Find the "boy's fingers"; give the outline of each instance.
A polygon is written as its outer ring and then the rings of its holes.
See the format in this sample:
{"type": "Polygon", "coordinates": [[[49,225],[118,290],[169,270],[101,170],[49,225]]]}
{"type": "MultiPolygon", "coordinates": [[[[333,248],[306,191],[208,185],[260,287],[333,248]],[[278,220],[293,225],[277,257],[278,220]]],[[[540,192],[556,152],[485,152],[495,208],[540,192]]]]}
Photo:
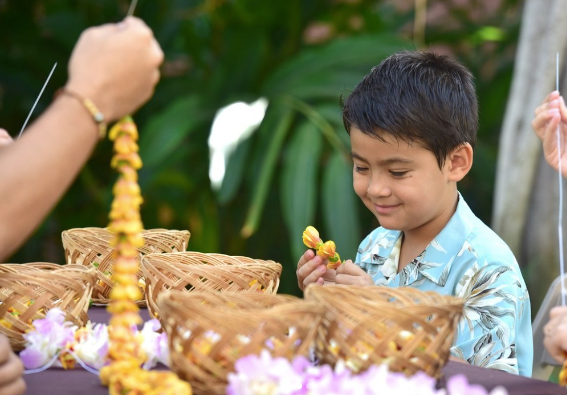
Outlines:
{"type": "Polygon", "coordinates": [[[354,276],[358,276],[363,274],[367,274],[360,267],[352,263],[353,262],[349,260],[347,261],[346,261],[337,268],[337,274],[341,274],[354,276]]]}
{"type": "Polygon", "coordinates": [[[299,261],[298,262],[298,268],[302,266],[309,261],[314,258],[315,255],[313,251],[309,249],[301,256],[301,257],[299,261]]]}
{"type": "Polygon", "coordinates": [[[323,279],[324,281],[323,276],[326,272],[327,270],[325,265],[319,264],[321,265],[316,266],[308,275],[304,277],[303,282],[303,286],[304,288],[310,284],[313,283],[321,283],[322,285],[323,279]],[[318,281],[321,280],[321,282],[318,281]]]}

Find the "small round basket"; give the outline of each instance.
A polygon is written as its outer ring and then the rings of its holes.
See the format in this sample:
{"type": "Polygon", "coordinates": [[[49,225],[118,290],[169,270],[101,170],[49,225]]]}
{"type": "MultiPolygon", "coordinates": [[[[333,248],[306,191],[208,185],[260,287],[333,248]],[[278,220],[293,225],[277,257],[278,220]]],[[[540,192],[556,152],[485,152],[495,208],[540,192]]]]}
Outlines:
{"type": "Polygon", "coordinates": [[[394,288],[378,286],[323,286],[311,285],[306,290],[305,298],[324,307],[326,311],[325,316],[316,341],[316,353],[322,362],[334,366],[337,361],[343,360],[350,369],[356,372],[365,370],[374,364],[388,363],[390,370],[412,375],[420,370],[434,377],[439,377],[442,369],[448,359],[454,336],[454,330],[463,310],[463,300],[450,296],[445,296],[432,292],[424,292],[410,287],[394,288]]]}
{"type": "MultiPolygon", "coordinates": [[[[76,228],[62,232],[62,240],[67,264],[74,264],[97,268],[97,279],[92,298],[94,304],[104,305],[110,302],[109,296],[113,286],[112,276],[114,259],[113,254],[114,249],[109,243],[115,235],[106,228],[76,228]]],[[[185,230],[150,229],[143,231],[144,245],[138,249],[140,256],[155,253],[167,253],[185,251],[191,234],[185,230]]],[[[145,289],[145,282],[140,269],[138,275],[140,288],[145,289]]],[[[145,299],[137,301],[137,305],[145,305],[145,299]]]]}
{"type": "Polygon", "coordinates": [[[193,388],[195,393],[224,395],[227,383],[227,375],[234,370],[234,363],[241,357],[252,354],[259,355],[262,350],[266,350],[274,357],[282,357],[291,359],[297,355],[307,356],[325,311],[321,306],[287,295],[275,295],[255,293],[184,292],[178,291],[169,291],[161,294],[157,301],[165,319],[164,326],[168,336],[171,368],[181,378],[189,382],[193,388]]]}
{"type": "Polygon", "coordinates": [[[252,292],[260,292],[274,295],[278,290],[282,268],[281,264],[271,261],[258,260],[246,257],[202,253],[189,251],[185,252],[166,254],[152,254],[144,256],[141,263],[143,275],[146,281],[146,302],[150,315],[157,318],[161,316],[157,302],[159,294],[165,290],[178,290],[188,292],[206,291],[223,292],[231,291],[252,292]]]}
{"type": "Polygon", "coordinates": [[[66,313],[66,319],[78,326],[84,326],[88,320],[87,312],[92,292],[96,279],[96,271],[81,266],[73,267],[48,263],[30,263],[28,264],[0,264],[0,332],[9,338],[12,348],[17,351],[22,350],[25,346],[24,333],[33,329],[32,322],[37,319],[43,319],[49,310],[56,307],[66,313]]]}

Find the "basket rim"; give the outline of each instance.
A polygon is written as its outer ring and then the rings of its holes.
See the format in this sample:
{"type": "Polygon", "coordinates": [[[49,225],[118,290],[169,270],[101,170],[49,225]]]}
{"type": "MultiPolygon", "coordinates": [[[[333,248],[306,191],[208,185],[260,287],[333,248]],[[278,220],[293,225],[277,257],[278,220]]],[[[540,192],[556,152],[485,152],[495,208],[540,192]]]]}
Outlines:
{"type": "Polygon", "coordinates": [[[362,303],[386,305],[390,308],[401,309],[407,309],[411,307],[448,307],[463,308],[466,302],[464,298],[459,297],[452,295],[446,295],[440,294],[434,291],[425,291],[410,287],[400,287],[396,288],[384,286],[370,285],[364,286],[342,285],[344,284],[328,285],[310,284],[305,290],[304,294],[306,298],[313,298],[332,307],[335,307],[327,298],[332,295],[331,287],[340,287],[343,289],[347,289],[355,294],[365,293],[370,294],[374,293],[383,294],[391,293],[396,294],[411,293],[420,294],[432,300],[437,299],[441,300],[445,303],[442,305],[437,304],[417,303],[411,305],[399,303],[393,303],[381,300],[374,300],[367,298],[356,299],[362,303]]]}

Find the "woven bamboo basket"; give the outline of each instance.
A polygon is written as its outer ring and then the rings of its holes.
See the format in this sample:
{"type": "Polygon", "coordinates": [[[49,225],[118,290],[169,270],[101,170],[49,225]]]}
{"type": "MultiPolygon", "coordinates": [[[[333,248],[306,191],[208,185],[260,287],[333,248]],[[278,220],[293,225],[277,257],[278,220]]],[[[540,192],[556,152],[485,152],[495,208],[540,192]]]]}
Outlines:
{"type": "Polygon", "coordinates": [[[275,294],[278,290],[282,268],[281,264],[271,261],[258,260],[246,257],[201,253],[193,251],[167,254],[152,254],[142,257],[142,272],[146,282],[146,303],[151,317],[161,317],[157,301],[159,294],[166,289],[179,290],[187,292],[206,291],[214,291],[225,292],[229,291],[260,292],[271,294],[275,294]]]}
{"type": "Polygon", "coordinates": [[[403,372],[409,376],[421,370],[434,377],[438,377],[449,356],[449,350],[453,343],[454,332],[464,306],[462,299],[430,292],[425,292],[412,288],[394,288],[374,286],[320,286],[314,285],[307,288],[305,298],[326,308],[326,314],[318,334],[316,345],[316,353],[322,362],[334,366],[337,361],[343,360],[348,367],[355,372],[364,370],[375,364],[387,363],[392,371],[403,372]]]}
{"type": "MultiPolygon", "coordinates": [[[[112,276],[113,272],[113,247],[108,243],[115,235],[106,228],[77,228],[64,231],[61,235],[67,264],[74,264],[97,268],[97,279],[92,298],[94,304],[106,304],[110,302],[109,296],[113,286],[112,276]]],[[[167,253],[185,251],[191,234],[185,230],[150,229],[142,231],[145,244],[138,249],[140,256],[155,253],[167,253]]],[[[140,288],[145,289],[145,282],[140,269],[138,275],[140,288]]],[[[145,299],[141,299],[136,304],[145,305],[145,299]]]]}
{"type": "Polygon", "coordinates": [[[322,307],[291,296],[254,293],[236,293],[167,291],[161,294],[157,301],[165,318],[164,326],[168,336],[171,368],[180,378],[189,381],[195,393],[224,395],[227,383],[227,375],[234,370],[234,363],[241,357],[252,354],[258,355],[264,349],[268,350],[273,356],[291,359],[297,355],[307,355],[314,340],[325,310],[322,307]]]}
{"type": "Polygon", "coordinates": [[[28,264],[0,264],[0,332],[9,338],[12,348],[17,351],[25,347],[24,333],[33,329],[32,320],[44,318],[49,310],[56,307],[66,313],[66,319],[78,326],[84,326],[88,320],[87,312],[93,288],[96,281],[96,270],[80,266],[72,267],[47,263],[30,263],[28,264]]]}

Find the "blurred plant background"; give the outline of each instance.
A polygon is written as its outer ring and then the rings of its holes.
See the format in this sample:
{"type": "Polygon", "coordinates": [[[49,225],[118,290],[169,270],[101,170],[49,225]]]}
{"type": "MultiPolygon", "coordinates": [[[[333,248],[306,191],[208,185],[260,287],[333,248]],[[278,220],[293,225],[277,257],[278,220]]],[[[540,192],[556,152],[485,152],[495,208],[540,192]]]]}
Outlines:
{"type": "MultiPolygon", "coordinates": [[[[163,0],[157,1],[139,0],[136,12],[153,30],[167,57],[155,95],[134,117],[141,131],[140,147],[144,166],[139,177],[145,201],[142,216],[146,228],[188,229],[192,234],[189,249],[280,261],[284,267],[281,292],[298,293],[294,268],[302,251],[301,233],[308,224],[319,228],[322,238],[334,240],[343,259],[354,258],[359,241],[379,224],[353,194],[348,138],[342,125],[339,102],[372,67],[393,52],[403,49],[426,48],[454,56],[475,74],[480,107],[480,130],[473,169],[459,187],[475,213],[489,225],[490,221],[498,140],[511,80],[523,2],[508,0],[409,0],[403,1],[351,0],[163,0]],[[235,102],[253,103],[262,97],[269,103],[260,127],[246,138],[241,138],[227,160],[226,173],[218,190],[210,185],[208,140],[217,110],[235,102]]],[[[54,91],[65,84],[67,60],[80,33],[85,27],[121,20],[131,2],[119,0],[66,0],[32,1],[0,0],[0,126],[17,135],[54,62],[59,64],[32,118],[48,106],[54,91]]],[[[64,263],[60,233],[73,227],[106,226],[114,174],[110,169],[111,145],[102,141],[66,195],[33,236],[9,261],[16,262],[47,261],[64,263]]]]}

